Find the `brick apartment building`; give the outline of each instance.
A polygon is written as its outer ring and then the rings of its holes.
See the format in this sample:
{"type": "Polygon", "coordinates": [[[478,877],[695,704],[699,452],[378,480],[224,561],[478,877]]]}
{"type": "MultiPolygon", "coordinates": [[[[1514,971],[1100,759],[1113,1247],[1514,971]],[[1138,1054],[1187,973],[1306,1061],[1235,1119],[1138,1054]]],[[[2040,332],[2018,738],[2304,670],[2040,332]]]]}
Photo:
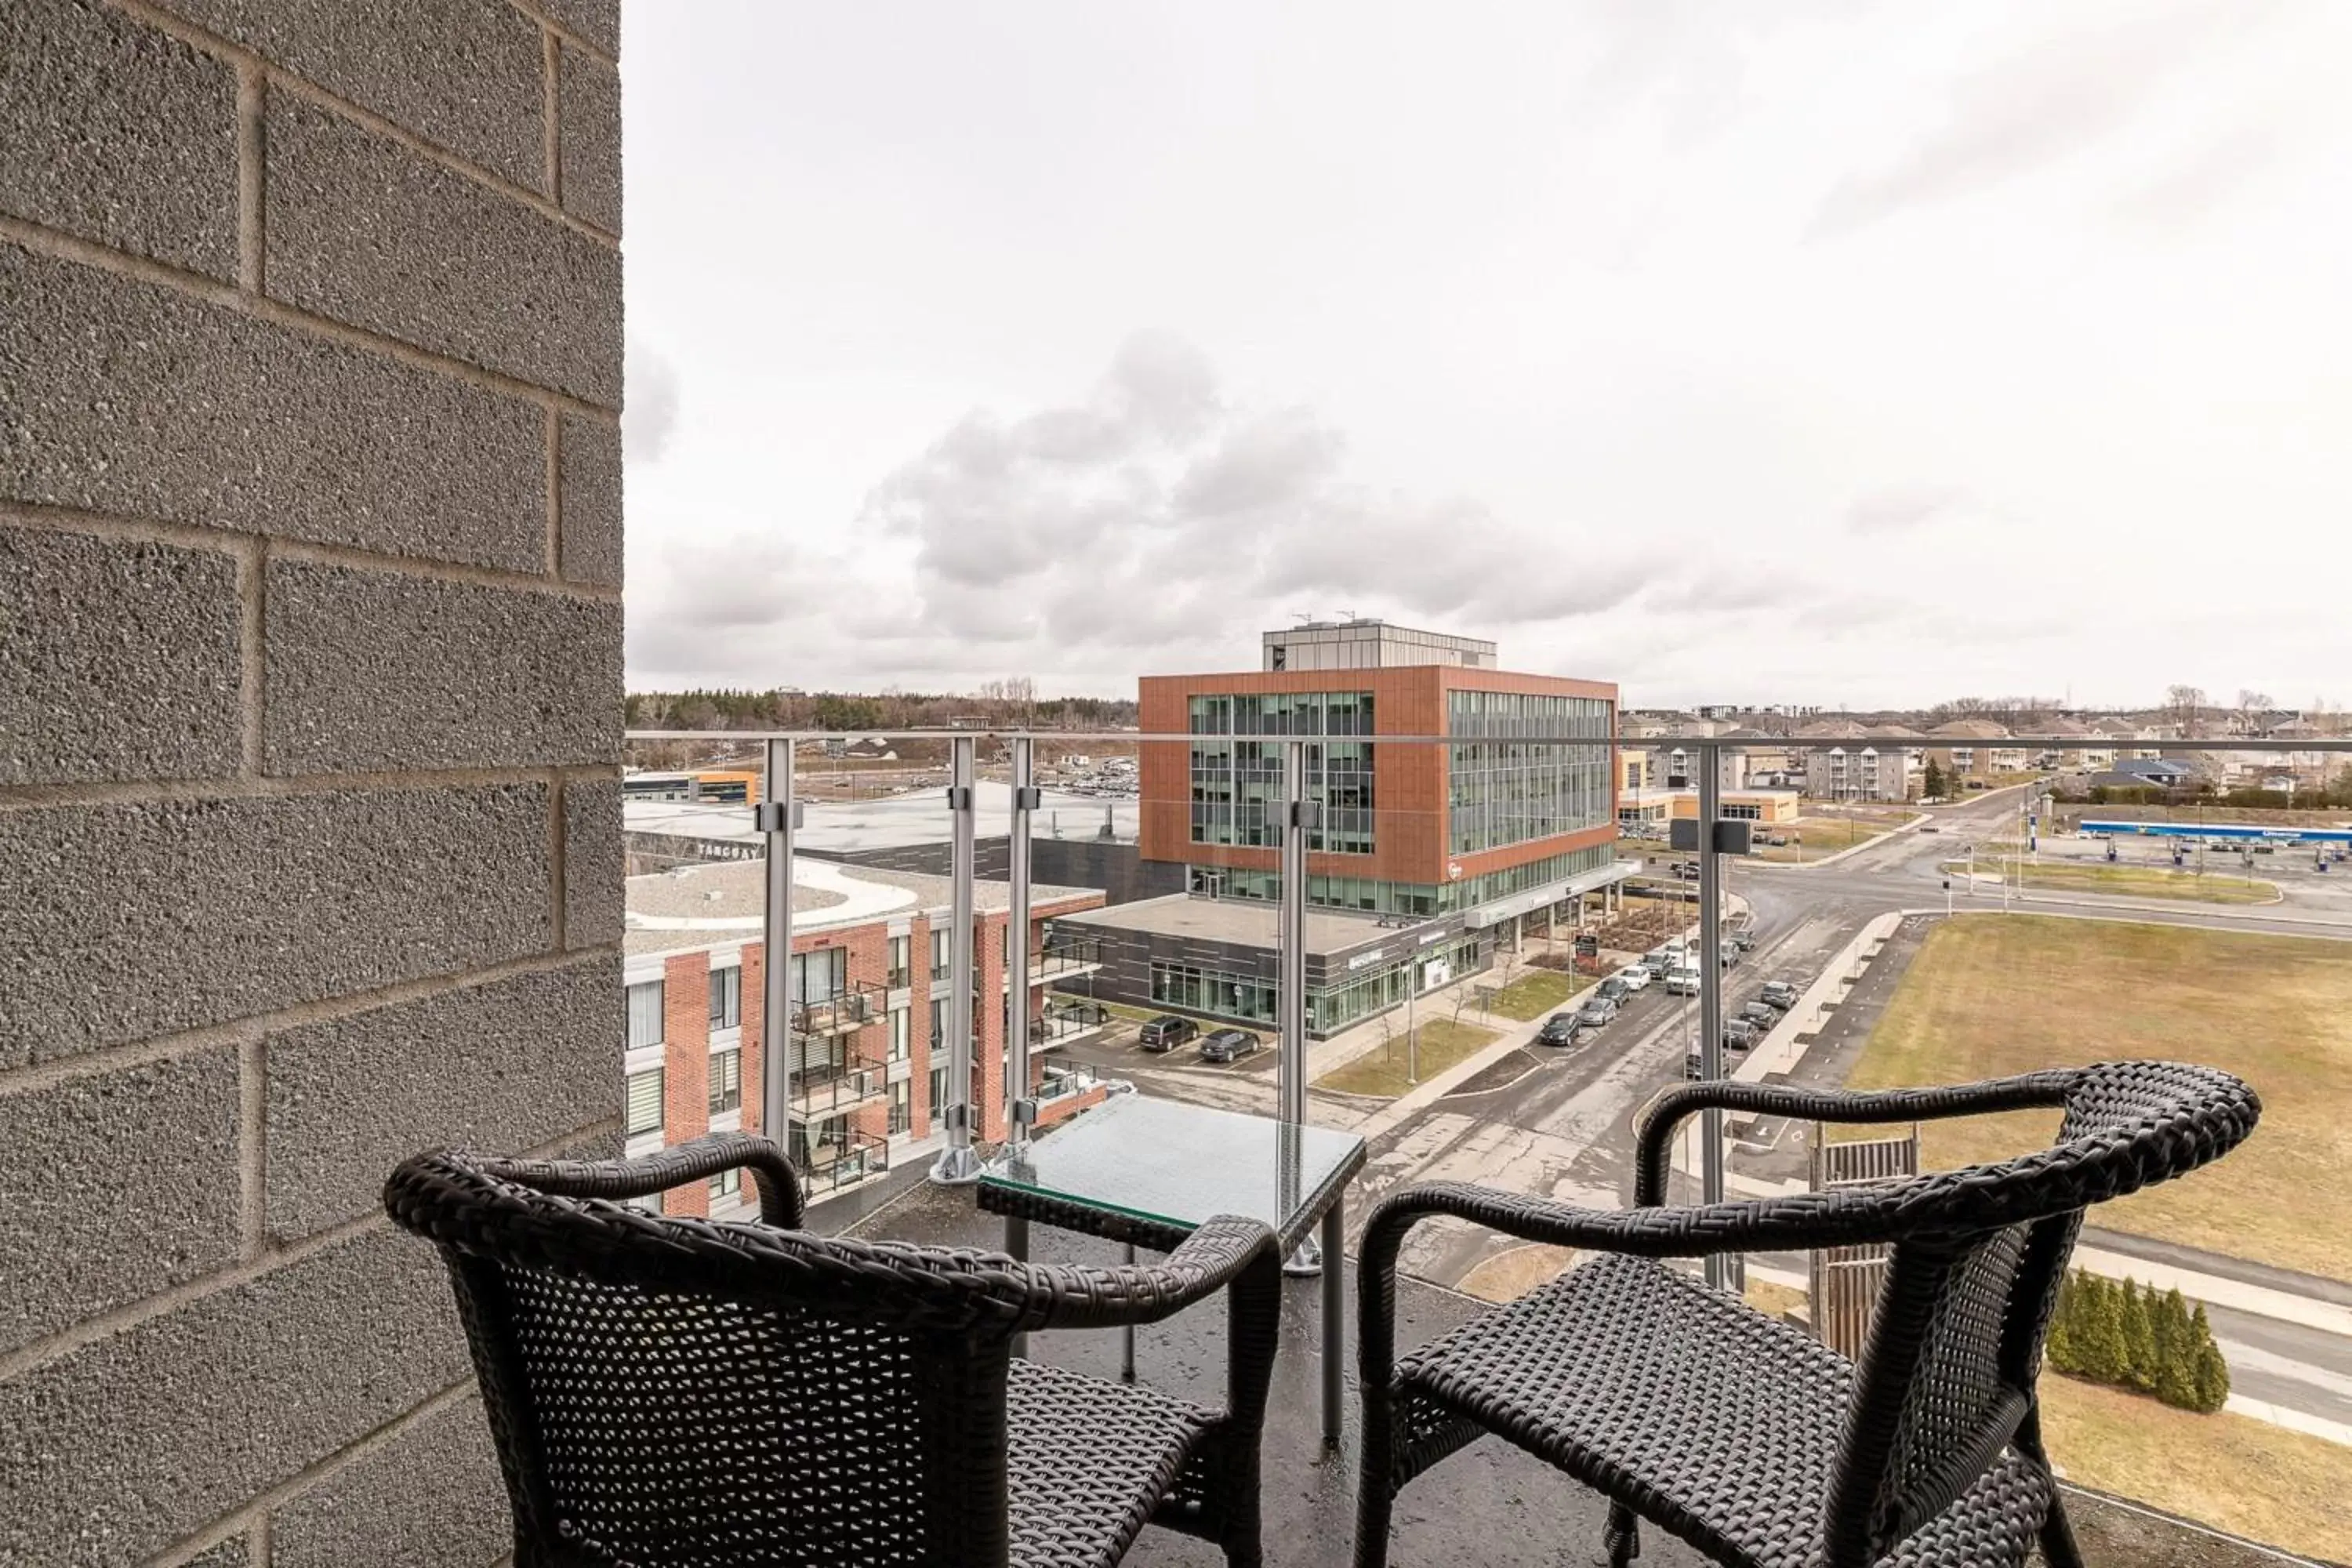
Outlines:
{"type": "MultiPolygon", "coordinates": [[[[944,1140],[951,886],[940,878],[801,858],[795,862],[792,1121],[783,1142],[817,1199],[936,1150],[944,1140]]],[[[633,1157],[719,1130],[761,1131],[766,952],[761,933],[766,868],[760,862],[709,862],[628,879],[624,980],[627,1001],[624,1108],[625,1151],[633,1157]]],[[[1093,967],[1089,941],[1055,929],[1057,918],[1101,906],[1103,895],[1091,889],[1044,887],[1033,889],[1031,984],[1026,987],[1033,1036],[1032,1080],[1046,1126],[1099,1102],[1106,1091],[1089,1074],[1053,1060],[1050,1050],[1091,1031],[1092,1021],[1048,1001],[1048,989],[1093,967]]],[[[974,1135],[985,1142],[1006,1133],[1008,1005],[975,1007],[974,1135]]],[[[976,884],[975,982],[980,997],[1005,997],[1010,891],[1005,882],[976,884]]],[[[755,1199],[731,1173],[710,1184],[674,1189],[661,1198],[664,1213],[732,1217],[755,1199]]]]}

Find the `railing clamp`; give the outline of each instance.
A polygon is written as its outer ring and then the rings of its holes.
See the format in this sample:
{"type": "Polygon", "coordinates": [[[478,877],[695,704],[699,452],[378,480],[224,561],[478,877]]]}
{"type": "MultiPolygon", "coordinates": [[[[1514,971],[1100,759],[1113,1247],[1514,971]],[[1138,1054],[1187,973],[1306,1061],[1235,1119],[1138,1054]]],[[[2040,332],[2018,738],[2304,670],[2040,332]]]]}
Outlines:
{"type": "Polygon", "coordinates": [[[1030,785],[1013,790],[1012,809],[1034,811],[1040,808],[1042,802],[1042,790],[1039,786],[1030,785]]]}
{"type": "MultiPolygon", "coordinates": [[[[755,831],[765,834],[780,833],[785,830],[784,808],[786,802],[761,802],[754,805],[755,831]]],[[[804,826],[804,803],[795,800],[790,803],[792,829],[797,830],[804,826]]]]}
{"type": "Polygon", "coordinates": [[[967,1128],[970,1123],[970,1105],[962,1103],[951,1103],[944,1108],[944,1124],[950,1130],[967,1128]]]}
{"type": "Polygon", "coordinates": [[[950,785],[946,790],[948,808],[951,813],[970,813],[974,809],[973,792],[971,787],[950,785]]]}
{"type": "Polygon", "coordinates": [[[1322,824],[1322,802],[1309,800],[1291,803],[1291,826],[1308,829],[1319,827],[1322,824]]]}
{"type": "Polygon", "coordinates": [[[1037,1121],[1038,1105],[1036,1100],[1025,1098],[1013,1100],[1009,1109],[1011,1121],[1015,1124],[1025,1127],[1034,1126],[1037,1121]]]}

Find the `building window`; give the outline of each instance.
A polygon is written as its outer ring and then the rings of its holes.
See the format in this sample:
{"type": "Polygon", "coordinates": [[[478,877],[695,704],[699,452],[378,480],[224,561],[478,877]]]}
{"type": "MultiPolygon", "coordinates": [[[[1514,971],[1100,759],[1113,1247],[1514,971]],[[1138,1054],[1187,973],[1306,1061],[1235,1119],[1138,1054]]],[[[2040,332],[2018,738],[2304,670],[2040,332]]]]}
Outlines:
{"type": "MultiPolygon", "coordinates": [[[[1189,703],[1189,728],[1196,737],[1259,732],[1318,737],[1306,750],[1307,795],[1324,805],[1321,826],[1309,833],[1308,848],[1321,853],[1370,854],[1374,826],[1372,750],[1365,742],[1325,739],[1373,733],[1372,695],[1368,691],[1192,697],[1189,703]]],[[[1198,739],[1191,746],[1191,840],[1199,843],[1269,847],[1279,843],[1283,784],[1282,747],[1276,743],[1198,739]]]]}
{"type": "Polygon", "coordinates": [[[715,1174],[709,1183],[709,1198],[712,1206],[739,1200],[741,1189],[741,1170],[731,1167],[715,1174]]]}
{"type": "Polygon", "coordinates": [[[929,1119],[932,1129],[936,1130],[943,1124],[946,1105],[948,1070],[943,1067],[933,1068],[929,1075],[929,1119]]]}
{"type": "Polygon", "coordinates": [[[934,1052],[944,1047],[945,1001],[941,998],[932,998],[929,1003],[929,1046],[934,1052]]]}
{"type": "Polygon", "coordinates": [[[791,955],[790,999],[796,1004],[821,1005],[847,991],[847,949],[835,946],[791,955]]]}
{"type": "Polygon", "coordinates": [[[911,984],[911,936],[898,935],[888,938],[887,957],[887,986],[892,989],[904,988],[911,984]]]}
{"type": "Polygon", "coordinates": [[[664,1126],[665,1075],[663,1068],[656,1068],[647,1071],[627,1075],[625,1086],[625,1136],[632,1136],[660,1131],[664,1126]]]}
{"type": "Polygon", "coordinates": [[[709,1023],[713,1030],[740,1026],[740,991],[741,971],[737,965],[710,971],[709,978],[709,1023]]]}
{"type": "Polygon", "coordinates": [[[901,1080],[889,1086],[887,1132],[891,1134],[906,1133],[911,1131],[911,1080],[901,1080]]]}
{"type": "Polygon", "coordinates": [[[896,1008],[887,1013],[888,1031],[887,1060],[894,1061],[907,1059],[910,1053],[911,1010],[908,1008],[896,1008]]]}
{"type": "Polygon", "coordinates": [[[626,986],[627,1016],[626,1047],[632,1048],[661,1045],[666,1039],[664,982],[656,980],[626,986]]]}
{"type": "Polygon", "coordinates": [[[1276,986],[1254,977],[1182,964],[1154,963],[1150,966],[1151,992],[1153,1002],[1219,1016],[1273,1023],[1276,1015],[1276,986]]]}
{"type": "Polygon", "coordinates": [[[1727,819],[1748,820],[1761,820],[1763,809],[1755,804],[1726,804],[1722,808],[1724,817],[1727,819]]]}
{"type": "Polygon", "coordinates": [[[713,1053],[709,1058],[709,1110],[712,1115],[740,1110],[741,1103],[740,1063],[741,1054],[740,1048],[713,1053]]]}
{"type": "Polygon", "coordinates": [[[930,978],[934,981],[945,980],[950,977],[951,959],[949,931],[943,928],[934,928],[930,933],[930,978]]]}

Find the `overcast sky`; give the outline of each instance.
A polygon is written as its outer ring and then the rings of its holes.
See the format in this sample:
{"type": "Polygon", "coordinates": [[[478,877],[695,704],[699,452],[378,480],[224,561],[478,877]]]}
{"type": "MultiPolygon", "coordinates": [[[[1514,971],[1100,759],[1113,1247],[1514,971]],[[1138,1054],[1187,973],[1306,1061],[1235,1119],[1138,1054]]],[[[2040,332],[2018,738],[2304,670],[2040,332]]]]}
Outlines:
{"type": "Polygon", "coordinates": [[[2168,682],[2352,699],[2352,4],[2272,4],[1536,3],[1510,5],[630,4],[626,11],[629,662],[633,684],[933,689],[1025,674],[1047,692],[1131,693],[1136,674],[1255,667],[1259,630],[1346,609],[1499,640],[1506,667],[1620,681],[1630,704],[1737,700],[1870,705],[2013,691],[2153,703],[2168,682]]]}

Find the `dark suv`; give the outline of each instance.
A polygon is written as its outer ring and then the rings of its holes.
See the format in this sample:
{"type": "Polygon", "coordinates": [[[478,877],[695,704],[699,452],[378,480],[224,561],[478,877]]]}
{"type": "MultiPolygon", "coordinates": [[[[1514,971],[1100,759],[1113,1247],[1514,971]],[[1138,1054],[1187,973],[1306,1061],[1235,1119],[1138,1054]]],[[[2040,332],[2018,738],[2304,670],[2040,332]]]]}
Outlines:
{"type": "Polygon", "coordinates": [[[1139,1032],[1139,1042],[1143,1050],[1162,1052],[1197,1037],[1200,1032],[1199,1026],[1192,1020],[1171,1015],[1161,1015],[1144,1023],[1139,1032]]]}
{"type": "Polygon", "coordinates": [[[1239,1028],[1221,1028],[1208,1035],[1202,1044],[1200,1055],[1202,1061],[1222,1064],[1231,1063],[1261,1048],[1263,1042],[1257,1035],[1239,1028]]]}
{"type": "Polygon", "coordinates": [[[1570,1047],[1577,1043],[1581,1029],[1576,1013],[1563,1011],[1547,1018],[1535,1036],[1538,1044],[1553,1047],[1570,1047]]]}

